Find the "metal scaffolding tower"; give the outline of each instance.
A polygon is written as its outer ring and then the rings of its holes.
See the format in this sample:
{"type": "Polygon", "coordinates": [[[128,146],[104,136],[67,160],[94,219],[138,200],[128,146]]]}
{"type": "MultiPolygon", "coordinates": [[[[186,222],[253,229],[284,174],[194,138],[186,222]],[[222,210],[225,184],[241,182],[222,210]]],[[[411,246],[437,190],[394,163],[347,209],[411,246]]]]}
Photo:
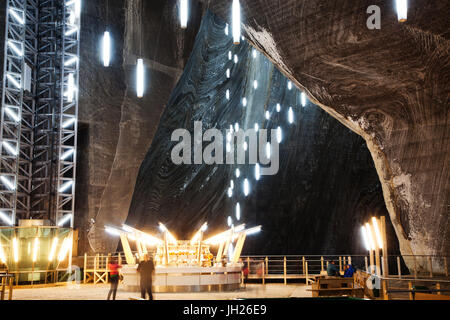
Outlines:
{"type": "Polygon", "coordinates": [[[3,221],[16,226],[18,219],[47,219],[56,225],[73,227],[74,221],[77,134],[79,61],[80,13],[81,0],[7,0],[2,100],[0,131],[0,211],[3,221]]]}

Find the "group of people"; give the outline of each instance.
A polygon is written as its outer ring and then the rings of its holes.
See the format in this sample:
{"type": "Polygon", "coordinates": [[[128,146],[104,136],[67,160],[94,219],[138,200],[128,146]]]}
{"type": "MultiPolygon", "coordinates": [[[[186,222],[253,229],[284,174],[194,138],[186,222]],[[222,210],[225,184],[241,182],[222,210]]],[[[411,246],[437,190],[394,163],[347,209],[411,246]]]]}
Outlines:
{"type": "MultiPolygon", "coordinates": [[[[327,269],[327,274],[328,276],[332,276],[341,277],[341,275],[335,261],[332,261],[328,264],[327,269]]],[[[349,264],[345,266],[343,278],[352,278],[355,271],[354,267],[350,264],[349,264]]]]}
{"type": "MultiPolygon", "coordinates": [[[[141,298],[145,300],[147,295],[149,300],[153,300],[152,286],[155,269],[153,258],[147,254],[144,254],[143,259],[139,263],[137,267],[137,271],[140,277],[140,282],[141,298]]],[[[112,300],[115,300],[119,282],[121,278],[119,271],[123,266],[119,265],[116,259],[109,261],[108,267],[110,274],[111,287],[107,298],[108,301],[112,296],[112,300]]]]}

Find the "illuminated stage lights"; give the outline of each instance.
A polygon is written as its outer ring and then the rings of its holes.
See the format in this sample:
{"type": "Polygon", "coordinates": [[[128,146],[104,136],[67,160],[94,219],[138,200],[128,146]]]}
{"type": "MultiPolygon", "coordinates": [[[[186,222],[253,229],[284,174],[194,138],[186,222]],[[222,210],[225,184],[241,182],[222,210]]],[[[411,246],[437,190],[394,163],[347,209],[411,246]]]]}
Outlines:
{"type": "Polygon", "coordinates": [[[244,108],[245,107],[247,106],[247,98],[244,97],[242,100],[242,104],[244,108]]]}
{"type": "Polygon", "coordinates": [[[288,90],[292,90],[292,82],[290,81],[288,81],[288,90]]]}
{"type": "Polygon", "coordinates": [[[226,36],[230,35],[229,34],[229,26],[227,23],[226,26],[224,30],[226,36]]]}
{"type": "Polygon", "coordinates": [[[227,224],[230,228],[231,227],[232,223],[233,222],[231,217],[229,216],[227,219],[227,224]]]}
{"type": "Polygon", "coordinates": [[[266,120],[270,120],[270,116],[271,116],[269,111],[266,111],[265,116],[266,120]]]}
{"type": "Polygon", "coordinates": [[[405,22],[407,21],[408,5],[408,0],[395,0],[396,2],[396,9],[399,23],[400,22],[405,22]]]}
{"type": "Polygon", "coordinates": [[[239,178],[241,174],[240,169],[236,169],[235,171],[235,175],[238,179],[239,178]]]}
{"type": "Polygon", "coordinates": [[[180,18],[180,24],[182,29],[188,28],[187,27],[189,12],[189,0],[180,0],[180,14],[179,12],[180,18]]]}
{"type": "Polygon", "coordinates": [[[65,61],[64,66],[69,66],[77,62],[78,61],[78,57],[73,57],[65,61]]]}
{"type": "Polygon", "coordinates": [[[66,97],[68,102],[70,103],[74,101],[76,89],[75,84],[75,78],[73,73],[70,73],[68,76],[67,90],[65,94],[66,97]]]}
{"type": "Polygon", "coordinates": [[[365,228],[366,226],[366,231],[369,244],[370,244],[371,250],[375,250],[376,248],[376,246],[373,237],[370,224],[368,223],[366,223],[365,228]]]}
{"type": "Polygon", "coordinates": [[[258,182],[260,180],[261,176],[261,171],[260,166],[261,165],[257,164],[255,166],[255,178],[258,182]]]}
{"type": "Polygon", "coordinates": [[[233,191],[231,187],[229,187],[227,193],[229,198],[232,198],[233,194],[233,191]]]}
{"type": "Polygon", "coordinates": [[[230,186],[233,191],[234,188],[234,180],[231,180],[230,182],[230,186]]]}
{"type": "Polygon", "coordinates": [[[231,73],[229,67],[226,71],[226,77],[229,79],[231,75],[231,73]]]}
{"type": "Polygon", "coordinates": [[[235,123],[234,130],[237,132],[239,132],[240,128],[239,124],[237,123],[235,123]]]}
{"type": "Polygon", "coordinates": [[[383,243],[381,235],[380,230],[377,219],[374,216],[372,219],[373,228],[375,232],[375,234],[377,241],[378,247],[379,249],[383,249],[383,243]]]}
{"type": "Polygon", "coordinates": [[[243,191],[246,198],[249,195],[250,191],[250,185],[248,179],[245,179],[244,182],[243,187],[243,191]]]}
{"type": "Polygon", "coordinates": [[[232,52],[230,50],[228,53],[228,59],[231,61],[233,58],[232,52]]]}
{"type": "Polygon", "coordinates": [[[280,143],[282,142],[283,134],[282,136],[282,131],[281,127],[278,127],[277,130],[277,142],[280,143]]]}
{"type": "Polygon", "coordinates": [[[229,100],[230,100],[230,92],[228,88],[226,91],[226,99],[229,100]]]}
{"type": "Polygon", "coordinates": [[[271,144],[268,142],[267,141],[266,148],[266,156],[269,160],[271,156],[271,144]]]}
{"type": "Polygon", "coordinates": [[[234,44],[239,44],[241,39],[241,11],[240,4],[239,0],[233,0],[232,7],[232,24],[233,40],[234,44]]]}
{"type": "Polygon", "coordinates": [[[239,60],[238,56],[235,54],[234,57],[234,63],[237,64],[239,60]]]}
{"type": "Polygon", "coordinates": [[[257,56],[257,52],[256,49],[253,49],[252,52],[252,56],[254,60],[257,56]]]}
{"type": "Polygon", "coordinates": [[[74,11],[77,18],[80,17],[81,11],[81,0],[69,0],[71,1],[67,1],[66,4],[67,7],[72,6],[73,6],[74,11]]]}
{"type": "Polygon", "coordinates": [[[301,104],[304,108],[306,106],[307,102],[307,98],[305,93],[303,91],[301,94],[301,104]]]}
{"type": "Polygon", "coordinates": [[[256,90],[258,87],[258,81],[256,80],[254,80],[253,85],[254,89],[256,90]]]}
{"type": "Polygon", "coordinates": [[[278,103],[276,106],[276,111],[279,113],[281,110],[281,105],[278,103]]]}
{"type": "Polygon", "coordinates": [[[240,221],[241,217],[241,210],[240,205],[238,202],[236,205],[236,213],[235,211],[237,221],[240,221]]]}
{"type": "Polygon", "coordinates": [[[255,132],[258,132],[259,130],[259,125],[256,123],[255,122],[254,128],[255,132]]]}
{"type": "Polygon", "coordinates": [[[288,120],[291,125],[294,121],[294,115],[292,107],[290,107],[288,113],[288,120]]]}

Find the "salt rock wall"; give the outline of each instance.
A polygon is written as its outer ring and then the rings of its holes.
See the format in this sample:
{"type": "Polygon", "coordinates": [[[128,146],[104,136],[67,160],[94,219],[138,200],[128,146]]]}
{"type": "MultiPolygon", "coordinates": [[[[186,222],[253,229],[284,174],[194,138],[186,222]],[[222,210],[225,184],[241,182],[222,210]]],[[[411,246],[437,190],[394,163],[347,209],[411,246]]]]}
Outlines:
{"type": "Polygon", "coordinates": [[[80,122],[77,183],[76,224],[80,231],[80,251],[110,252],[115,249],[116,243],[111,244],[109,239],[105,239],[104,224],[120,224],[126,219],[139,167],[149,147],[159,122],[161,114],[173,88],[181,74],[190,52],[201,18],[201,9],[197,8],[191,17],[189,29],[181,31],[177,21],[177,1],[110,0],[107,7],[105,0],[83,1],[81,44],[80,97],[80,122]],[[143,57],[146,67],[146,94],[143,99],[137,99],[135,91],[135,66],[138,57],[143,57]],[[110,68],[104,68],[100,58],[101,46],[101,37],[106,29],[110,30],[113,41],[112,61],[110,68]]]}
{"type": "MultiPolygon", "coordinates": [[[[191,57],[162,115],[158,130],[140,169],[126,224],[158,234],[158,223],[162,222],[180,239],[189,239],[206,220],[209,224],[207,236],[227,228],[227,216],[233,217],[234,224],[245,223],[249,226],[263,225],[263,233],[248,238],[244,251],[247,254],[335,254],[364,253],[359,227],[372,216],[387,215],[380,184],[372,159],[363,139],[311,103],[301,107],[300,91],[296,88],[288,89],[288,81],[267,58],[256,52],[245,41],[237,46],[233,45],[231,37],[224,34],[225,22],[208,12],[204,17],[191,57]],[[175,165],[171,158],[172,149],[178,143],[170,140],[175,129],[187,129],[194,136],[195,121],[202,121],[204,130],[215,128],[222,132],[225,146],[226,136],[225,130],[238,123],[241,130],[252,129],[257,122],[260,128],[271,129],[283,128],[283,140],[280,146],[280,170],[276,176],[264,176],[256,182],[253,165],[223,165],[191,164],[175,165]],[[243,193],[243,182],[246,177],[250,182],[251,192],[246,198],[243,193]],[[240,222],[235,217],[235,206],[239,201],[241,209],[240,222]],[[226,193],[232,179],[235,184],[231,199],[226,193]],[[294,121],[291,125],[288,120],[289,106],[294,110],[294,121]],[[235,169],[241,170],[240,178],[235,177],[235,169]],[[242,97],[247,97],[247,106],[243,106],[242,97]],[[265,118],[265,112],[271,113],[270,121],[265,118]],[[230,100],[225,96],[228,89],[230,93],[230,100]],[[225,76],[229,67],[230,79],[225,76]],[[234,55],[238,56],[238,62],[234,63],[234,55]],[[278,102],[281,111],[275,110],[278,102]],[[259,84],[255,90],[254,79],[259,84]],[[232,61],[227,55],[232,53],[232,61]]],[[[391,253],[398,253],[398,245],[392,226],[387,218],[391,253]]]]}
{"type": "MultiPolygon", "coordinates": [[[[244,36],[268,57],[299,87],[307,91],[311,99],[327,112],[365,139],[374,161],[382,185],[385,202],[398,237],[402,254],[428,254],[435,255],[450,254],[449,204],[450,200],[449,183],[450,179],[449,160],[450,136],[449,91],[450,59],[449,24],[450,2],[445,0],[428,1],[420,0],[409,1],[408,20],[404,25],[397,22],[394,0],[369,1],[363,0],[348,1],[296,0],[274,1],[247,0],[242,2],[244,36]],[[378,5],[381,11],[381,30],[369,30],[365,24],[369,16],[366,12],[369,5],[378,5]]],[[[225,0],[205,1],[207,7],[226,21],[230,22],[230,2],[225,0]]]]}

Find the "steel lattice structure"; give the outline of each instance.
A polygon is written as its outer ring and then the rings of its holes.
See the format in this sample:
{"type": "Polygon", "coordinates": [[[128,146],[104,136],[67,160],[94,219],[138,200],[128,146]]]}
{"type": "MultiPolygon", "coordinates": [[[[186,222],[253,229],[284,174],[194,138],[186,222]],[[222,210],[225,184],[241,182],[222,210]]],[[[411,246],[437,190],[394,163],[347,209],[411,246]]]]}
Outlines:
{"type": "Polygon", "coordinates": [[[77,136],[79,61],[80,15],[80,0],[7,0],[4,65],[0,133],[0,211],[3,217],[10,225],[15,225],[19,219],[48,219],[57,225],[68,224],[73,227],[74,219],[77,136]]]}

